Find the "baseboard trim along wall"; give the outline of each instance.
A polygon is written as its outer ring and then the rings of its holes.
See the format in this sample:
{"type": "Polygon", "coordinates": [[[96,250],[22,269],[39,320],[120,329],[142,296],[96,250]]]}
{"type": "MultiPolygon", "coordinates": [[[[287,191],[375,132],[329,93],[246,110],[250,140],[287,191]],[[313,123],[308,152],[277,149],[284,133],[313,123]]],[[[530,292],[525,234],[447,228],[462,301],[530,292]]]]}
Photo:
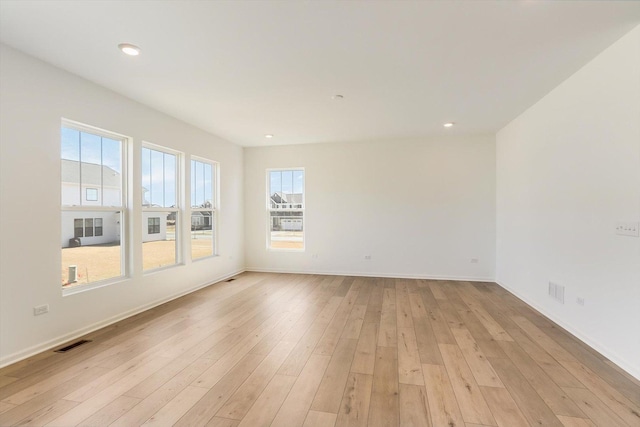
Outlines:
{"type": "Polygon", "coordinates": [[[299,274],[322,275],[348,276],[359,277],[375,277],[388,278],[411,279],[441,280],[462,281],[485,282],[495,282],[495,278],[489,277],[476,277],[454,276],[442,276],[406,274],[395,274],[368,272],[355,272],[351,271],[347,272],[333,271],[294,270],[283,269],[245,268],[247,272],[277,273],[286,274],[299,274]]]}
{"type": "Polygon", "coordinates": [[[243,269],[237,271],[206,282],[189,289],[167,297],[149,303],[104,320],[66,334],[29,348],[6,356],[0,359],[0,368],[1,368],[20,361],[44,351],[50,350],[72,340],[140,313],[188,294],[223,281],[246,271],[243,269]]]}
{"type": "Polygon", "coordinates": [[[538,311],[546,317],[554,322],[569,332],[585,344],[598,352],[636,379],[640,380],[640,370],[632,364],[626,361],[622,358],[599,343],[595,341],[582,331],[574,326],[565,322],[534,303],[524,295],[514,290],[510,287],[503,283],[496,281],[497,284],[514,295],[518,298],[538,311]]]}

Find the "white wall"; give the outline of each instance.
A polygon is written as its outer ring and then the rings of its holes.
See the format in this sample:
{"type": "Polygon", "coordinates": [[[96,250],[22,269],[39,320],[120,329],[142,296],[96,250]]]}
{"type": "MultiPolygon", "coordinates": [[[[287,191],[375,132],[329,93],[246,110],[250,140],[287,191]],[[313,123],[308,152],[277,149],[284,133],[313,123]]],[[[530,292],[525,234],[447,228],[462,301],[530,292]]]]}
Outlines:
{"type": "Polygon", "coordinates": [[[312,272],[403,277],[425,277],[493,280],[495,263],[495,141],[492,136],[461,139],[447,138],[435,140],[384,141],[245,148],[245,231],[247,268],[252,270],[312,272]],[[267,224],[266,208],[266,168],[305,167],[305,207],[306,249],[304,253],[266,251],[267,224]],[[479,259],[478,263],[470,263],[471,258],[479,259]],[[372,260],[364,260],[365,255],[371,255],[372,260]]]}
{"type": "MultiPolygon", "coordinates": [[[[243,270],[243,153],[241,148],[68,73],[1,45],[0,55],[0,366],[55,344],[61,340],[112,321],[150,305],[243,270]],[[139,168],[131,179],[134,194],[129,195],[133,207],[131,253],[135,267],[130,279],[105,287],[63,297],[60,285],[61,254],[60,211],[60,127],[62,117],[133,137],[132,164],[139,165],[142,140],[220,162],[221,190],[219,256],[146,275],[142,274],[141,232],[142,218],[140,204],[132,202],[141,200],[141,179],[139,168]],[[50,313],[33,317],[33,306],[49,303],[50,313]]],[[[189,233],[190,223],[185,220],[183,232],[189,233]]]]}
{"type": "Polygon", "coordinates": [[[640,239],[614,235],[615,221],[640,221],[640,26],[601,54],[498,133],[497,140],[497,277],[499,283],[517,294],[634,375],[640,377],[640,239]],[[554,281],[565,286],[565,304],[561,305],[547,296],[548,281],[554,281]],[[585,306],[576,305],[577,296],[585,299],[585,306]]]}

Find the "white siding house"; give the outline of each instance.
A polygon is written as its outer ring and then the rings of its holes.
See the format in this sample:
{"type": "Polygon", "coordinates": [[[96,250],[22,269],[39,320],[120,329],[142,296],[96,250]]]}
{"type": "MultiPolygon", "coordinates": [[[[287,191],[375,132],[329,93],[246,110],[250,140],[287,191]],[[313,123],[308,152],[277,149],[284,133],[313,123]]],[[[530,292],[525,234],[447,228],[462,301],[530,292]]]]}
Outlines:
{"type": "MultiPolygon", "coordinates": [[[[121,174],[109,167],[96,164],[71,160],[62,160],[62,176],[61,197],[63,206],[119,206],[121,199],[121,174]]],[[[121,213],[98,211],[77,211],[67,210],[62,212],[61,219],[61,244],[63,248],[74,246],[74,239],[79,239],[81,246],[120,243],[121,229],[121,213]]],[[[167,221],[166,214],[162,212],[143,212],[143,242],[165,240],[167,236],[167,221]]]]}

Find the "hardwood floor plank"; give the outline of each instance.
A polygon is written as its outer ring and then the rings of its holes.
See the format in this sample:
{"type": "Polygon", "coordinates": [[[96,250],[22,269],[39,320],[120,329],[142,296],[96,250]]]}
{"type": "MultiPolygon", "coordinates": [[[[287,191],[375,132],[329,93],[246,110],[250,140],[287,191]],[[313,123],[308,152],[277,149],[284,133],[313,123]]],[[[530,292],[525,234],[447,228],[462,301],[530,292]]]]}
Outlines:
{"type": "Polygon", "coordinates": [[[413,328],[398,328],[398,371],[399,383],[419,385],[424,385],[424,380],[421,368],[421,362],[416,339],[415,333],[413,328]]]}
{"type": "Polygon", "coordinates": [[[597,427],[591,421],[587,419],[571,417],[563,416],[557,416],[562,423],[564,427],[597,427]]]}
{"type": "Polygon", "coordinates": [[[521,316],[514,316],[513,319],[516,324],[530,337],[530,339],[539,345],[557,361],[575,361],[576,359],[556,342],[544,333],[529,320],[521,316]]]}
{"type": "MultiPolygon", "coordinates": [[[[241,385],[251,374],[265,357],[248,352],[239,362],[210,389],[204,388],[206,392],[193,406],[188,409],[175,425],[189,427],[195,425],[203,425],[213,418],[218,410],[224,405],[227,400],[241,385]]],[[[202,388],[195,385],[194,381],[192,387],[202,388]]]]}
{"type": "Polygon", "coordinates": [[[155,372],[168,364],[170,360],[163,358],[155,358],[144,364],[116,382],[83,401],[78,405],[46,425],[61,426],[78,425],[98,411],[111,403],[132,387],[142,381],[155,372]]]}
{"type": "Polygon", "coordinates": [[[41,426],[45,425],[79,404],[80,403],[61,399],[33,413],[28,417],[17,422],[16,425],[25,426],[41,426]]]}
{"type": "Polygon", "coordinates": [[[346,426],[353,427],[367,427],[373,381],[373,375],[368,375],[351,372],[348,378],[337,419],[335,425],[342,427],[346,426]]]}
{"type": "Polygon", "coordinates": [[[175,398],[170,401],[144,423],[143,425],[172,425],[176,423],[210,390],[205,388],[193,386],[186,386],[175,398]]]}
{"type": "Polygon", "coordinates": [[[353,308],[342,333],[341,338],[346,339],[358,339],[359,337],[364,320],[364,318],[366,311],[366,305],[355,304],[353,308]]]}
{"type": "Polygon", "coordinates": [[[125,396],[120,396],[85,420],[78,425],[89,427],[92,426],[106,426],[110,424],[139,403],[141,399],[125,396]]]}
{"type": "Polygon", "coordinates": [[[513,363],[507,359],[489,359],[494,369],[529,423],[532,425],[562,427],[560,421],[524,377],[513,363]]]}
{"type": "Polygon", "coordinates": [[[440,349],[449,378],[464,420],[466,422],[482,424],[490,426],[497,425],[495,420],[467,364],[462,353],[456,345],[440,344],[440,349]]]}
{"type": "Polygon", "coordinates": [[[529,424],[508,391],[504,388],[488,387],[480,387],[483,395],[499,427],[527,427],[529,424]]]}
{"type": "Polygon", "coordinates": [[[302,426],[309,410],[318,388],[324,376],[325,371],[331,359],[329,356],[315,355],[311,355],[307,363],[298,377],[286,399],[277,413],[272,425],[274,427],[297,427],[302,426]]]}
{"type": "MultiPolygon", "coordinates": [[[[126,392],[125,395],[135,397],[142,398],[141,402],[119,418],[110,424],[111,427],[127,427],[142,424],[173,399],[183,390],[188,386],[204,371],[215,362],[210,359],[198,359],[189,365],[155,390],[147,396],[146,391],[142,392],[137,392],[137,386],[126,392]]],[[[144,385],[143,381],[140,385],[144,385]]]]}
{"type": "Polygon", "coordinates": [[[502,342],[501,345],[508,356],[521,373],[553,412],[557,415],[563,415],[575,417],[584,417],[583,413],[576,405],[545,373],[515,342],[502,342]]]}
{"type": "Polygon", "coordinates": [[[563,388],[564,391],[597,426],[610,427],[617,427],[639,425],[637,424],[627,424],[621,419],[617,413],[612,410],[605,404],[594,394],[590,390],[578,388],[563,388]]]}
{"type": "Polygon", "coordinates": [[[226,402],[216,414],[216,416],[224,418],[241,420],[246,414],[275,374],[281,365],[293,348],[294,344],[289,342],[281,341],[263,360],[247,379],[226,402]]]}
{"type": "Polygon", "coordinates": [[[466,361],[469,366],[476,381],[480,386],[495,387],[504,387],[493,368],[480,348],[467,329],[450,329],[466,361]]]}
{"type": "Polygon", "coordinates": [[[278,372],[280,374],[285,375],[298,376],[303,369],[314,349],[324,333],[327,326],[327,323],[316,321],[300,340],[296,345],[285,362],[283,364],[278,372]]]}
{"type": "Polygon", "coordinates": [[[428,400],[425,388],[421,386],[405,384],[399,384],[399,391],[400,425],[404,427],[431,427],[431,419],[428,407],[428,400]]]}
{"type": "Polygon", "coordinates": [[[413,318],[410,301],[407,280],[396,280],[396,324],[397,328],[413,328],[413,318]]]}
{"type": "Polygon", "coordinates": [[[16,407],[16,405],[0,401],[0,414],[1,414],[7,411],[16,407]]]}
{"type": "Polygon", "coordinates": [[[384,288],[382,309],[381,313],[378,340],[378,346],[393,347],[397,347],[396,304],[396,296],[395,287],[384,288]]]}
{"type": "Polygon", "coordinates": [[[441,365],[423,364],[422,368],[424,376],[425,388],[427,395],[432,424],[435,427],[445,426],[450,427],[464,427],[464,421],[445,367],[441,365]]]}
{"type": "Polygon", "coordinates": [[[325,355],[332,355],[343,332],[348,319],[354,307],[358,291],[357,291],[347,293],[339,307],[335,315],[327,327],[322,337],[314,350],[314,354],[325,355]]]}
{"type": "Polygon", "coordinates": [[[337,414],[310,410],[308,413],[304,423],[303,427],[334,427],[336,420],[336,415],[337,414]]]}
{"type": "Polygon", "coordinates": [[[95,367],[88,370],[82,374],[72,378],[55,388],[43,393],[21,405],[15,406],[0,415],[0,425],[12,425],[40,410],[54,404],[72,391],[92,381],[97,376],[103,375],[107,370],[104,368],[95,367]]]}
{"type": "Polygon", "coordinates": [[[357,343],[357,340],[345,339],[340,339],[322,379],[311,406],[312,410],[324,412],[338,413],[350,367],[352,363],[357,343]]]}
{"type": "Polygon", "coordinates": [[[269,426],[273,420],[275,416],[294,384],[296,377],[281,375],[275,375],[254,403],[238,425],[244,427],[248,427],[269,426]]]}
{"type": "Polygon", "coordinates": [[[504,329],[487,311],[478,300],[462,290],[457,290],[460,297],[464,302],[472,311],[485,328],[494,339],[498,341],[513,341],[513,340],[504,329]]]}
{"type": "Polygon", "coordinates": [[[634,379],[630,379],[630,374],[622,373],[620,368],[614,368],[610,366],[610,362],[594,350],[590,348],[568,333],[557,328],[553,328],[544,330],[547,335],[554,339],[564,348],[569,352],[582,364],[587,367],[628,399],[632,401],[636,406],[640,406],[640,393],[638,384],[640,380],[634,379]]]}
{"type": "Polygon", "coordinates": [[[219,417],[213,417],[206,425],[206,427],[238,427],[238,426],[240,422],[237,420],[232,420],[219,417]]]}
{"type": "Polygon", "coordinates": [[[399,425],[398,376],[397,350],[393,347],[388,347],[378,346],[376,352],[376,360],[372,388],[370,409],[368,419],[369,426],[391,427],[399,425]]]}
{"type": "Polygon", "coordinates": [[[351,368],[351,372],[364,374],[373,375],[375,362],[375,354],[377,345],[378,329],[378,323],[364,323],[358,341],[351,368]]]}
{"type": "MultiPolygon", "coordinates": [[[[577,378],[607,406],[629,425],[636,425],[640,426],[640,408],[611,386],[594,372],[584,365],[579,362],[573,362],[561,361],[561,364],[573,375],[577,378]]],[[[565,416],[571,414],[561,414],[565,416]]]]}

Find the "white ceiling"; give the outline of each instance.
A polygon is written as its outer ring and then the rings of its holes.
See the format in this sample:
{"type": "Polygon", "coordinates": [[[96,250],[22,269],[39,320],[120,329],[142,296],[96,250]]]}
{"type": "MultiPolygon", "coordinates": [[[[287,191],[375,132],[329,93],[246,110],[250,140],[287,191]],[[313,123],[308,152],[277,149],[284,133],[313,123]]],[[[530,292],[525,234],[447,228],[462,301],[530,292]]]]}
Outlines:
{"type": "Polygon", "coordinates": [[[270,1],[116,1],[0,0],[0,40],[11,46],[229,140],[245,146],[420,137],[448,134],[494,133],[640,22],[640,1],[270,1]],[[141,46],[142,54],[135,58],[124,56],[116,47],[124,41],[141,46]],[[458,123],[448,131],[441,126],[446,120],[458,123]],[[333,94],[344,94],[344,101],[332,101],[333,94]],[[275,134],[274,139],[264,139],[266,133],[275,134]]]}

